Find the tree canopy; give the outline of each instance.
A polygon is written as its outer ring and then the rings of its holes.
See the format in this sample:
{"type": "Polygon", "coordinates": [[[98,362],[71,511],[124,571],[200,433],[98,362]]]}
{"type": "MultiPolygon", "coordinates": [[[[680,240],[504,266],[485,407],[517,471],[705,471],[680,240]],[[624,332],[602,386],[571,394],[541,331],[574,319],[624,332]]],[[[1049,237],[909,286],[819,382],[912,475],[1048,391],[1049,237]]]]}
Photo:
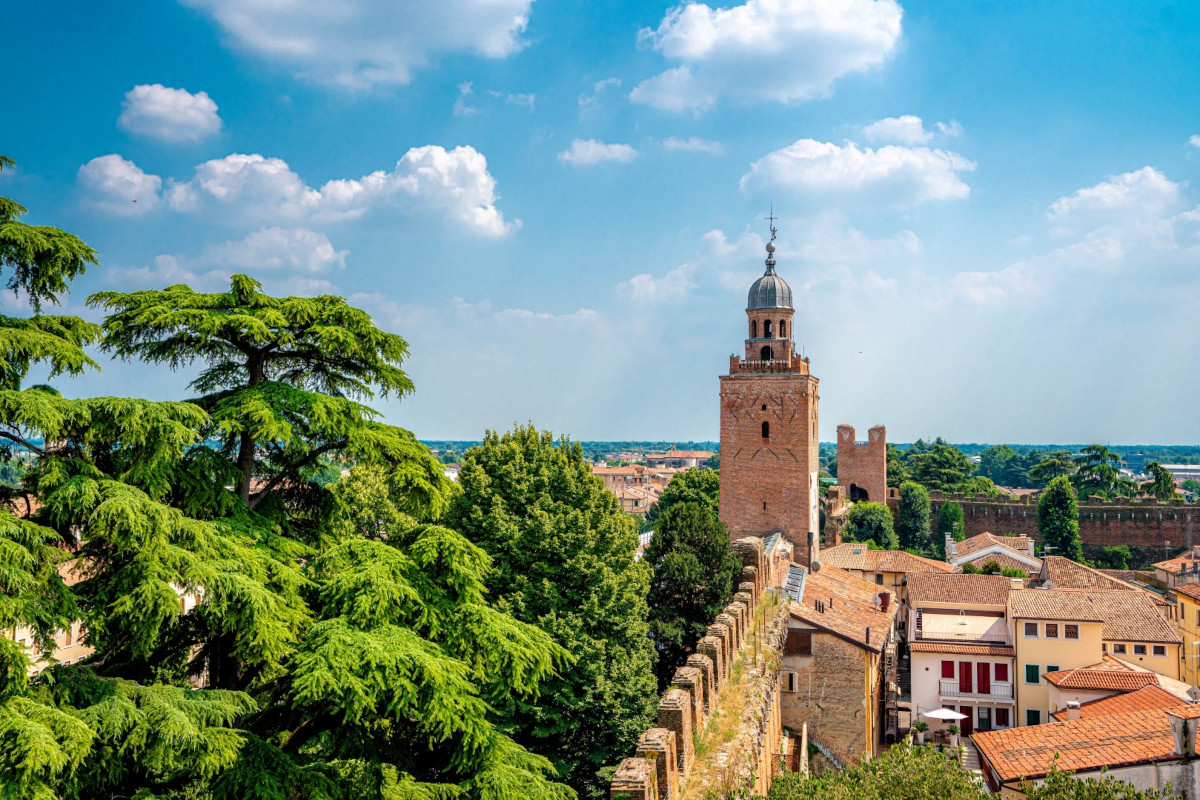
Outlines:
{"type": "Polygon", "coordinates": [[[719,476],[717,471],[707,468],[699,469],[693,468],[674,475],[660,496],[657,502],[646,515],[646,526],[651,529],[656,525],[660,516],[677,503],[687,502],[698,503],[715,521],[718,517],[719,493],[719,476]]]}
{"type": "Polygon", "coordinates": [[[930,496],[923,486],[912,481],[907,481],[900,485],[896,530],[900,548],[922,551],[928,550],[931,543],[931,505],[930,496]]]}
{"type": "Polygon", "coordinates": [[[1068,478],[1063,475],[1052,480],[1039,497],[1037,517],[1039,533],[1045,546],[1053,551],[1054,555],[1064,556],[1076,561],[1082,561],[1083,557],[1078,517],[1078,505],[1075,490],[1068,478]]]}
{"type": "Polygon", "coordinates": [[[407,431],[382,424],[362,399],[410,390],[401,365],[407,346],[340,299],[269,298],[249,278],[235,277],[230,292],[204,296],[183,288],[93,298],[112,313],[102,325],[105,346],[123,357],[176,366],[201,362],[197,402],[154,402],[132,398],[69,398],[48,386],[20,387],[28,367],[39,362],[62,374],[91,366],[80,348],[102,329],[75,319],[41,317],[38,309],[97,258],[89,247],[56,229],[22,227],[16,203],[0,202],[0,257],[30,301],[33,316],[3,323],[7,353],[0,395],[0,433],[28,464],[9,491],[18,501],[0,508],[0,629],[20,628],[33,644],[0,637],[0,797],[258,798],[280,800],[427,798],[570,800],[549,759],[522,748],[496,720],[497,702],[531,698],[573,661],[548,631],[519,620],[486,593],[493,566],[487,553],[438,521],[454,494],[434,459],[407,431]],[[68,665],[53,663],[54,647],[78,623],[93,654],[68,665]],[[59,349],[13,346],[23,338],[44,344],[54,334],[59,349]]]}
{"type": "Polygon", "coordinates": [[[466,452],[459,479],[462,492],[452,503],[444,524],[462,533],[494,559],[487,583],[493,601],[520,620],[539,626],[574,657],[573,667],[543,682],[538,698],[515,697],[496,699],[495,714],[518,742],[550,758],[566,782],[584,796],[597,798],[607,793],[607,776],[597,773],[631,751],[639,735],[652,722],[658,695],[653,668],[656,660],[647,621],[651,568],[634,558],[637,542],[632,520],[621,511],[617,500],[593,474],[580,446],[528,425],[503,434],[489,432],[481,445],[466,452]]]}
{"type": "Polygon", "coordinates": [[[856,502],[850,510],[843,532],[844,537],[849,541],[864,542],[872,542],[882,549],[895,549],[899,547],[899,541],[895,533],[892,514],[886,505],[873,502],[856,502]]]}
{"type": "Polygon", "coordinates": [[[643,554],[643,560],[653,570],[648,597],[650,630],[658,655],[656,670],[659,688],[665,690],[678,667],[682,666],[707,627],[732,599],[743,562],[731,552],[728,533],[724,524],[716,520],[710,510],[695,502],[676,502],[659,518],[655,534],[643,554]]]}

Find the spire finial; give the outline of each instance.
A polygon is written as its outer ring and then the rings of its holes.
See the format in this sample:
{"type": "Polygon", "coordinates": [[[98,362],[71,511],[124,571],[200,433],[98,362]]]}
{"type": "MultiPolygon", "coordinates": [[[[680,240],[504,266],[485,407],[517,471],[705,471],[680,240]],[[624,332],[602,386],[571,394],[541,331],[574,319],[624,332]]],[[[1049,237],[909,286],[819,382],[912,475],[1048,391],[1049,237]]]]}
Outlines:
{"type": "Polygon", "coordinates": [[[770,208],[770,212],[767,218],[769,222],[770,238],[765,248],[768,254],[765,263],[767,268],[766,274],[773,273],[775,264],[774,253],[776,248],[774,244],[777,234],[777,229],[775,225],[776,217],[773,213],[773,202],[770,208]]]}

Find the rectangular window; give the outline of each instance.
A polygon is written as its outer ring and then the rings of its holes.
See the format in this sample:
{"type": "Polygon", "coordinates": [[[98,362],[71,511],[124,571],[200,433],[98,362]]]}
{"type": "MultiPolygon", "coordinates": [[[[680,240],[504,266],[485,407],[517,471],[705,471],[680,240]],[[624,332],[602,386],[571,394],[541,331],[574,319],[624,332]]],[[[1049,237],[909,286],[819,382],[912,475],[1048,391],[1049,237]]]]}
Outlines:
{"type": "Polygon", "coordinates": [[[1113,654],[1126,654],[1127,650],[1126,645],[1122,643],[1115,643],[1113,646],[1113,654]]]}
{"type": "Polygon", "coordinates": [[[882,585],[884,581],[884,576],[881,574],[876,574],[875,579],[876,584],[882,585]]]}
{"type": "Polygon", "coordinates": [[[955,666],[953,661],[943,660],[941,663],[941,677],[944,679],[953,679],[955,676],[955,666]]]}
{"type": "Polygon", "coordinates": [[[1137,655],[1146,655],[1147,650],[1146,645],[1142,644],[1136,644],[1133,646],[1134,654],[1137,655]]]}
{"type": "Polygon", "coordinates": [[[812,633],[809,631],[789,630],[785,644],[784,655],[808,656],[812,656],[812,633]]]}
{"type": "Polygon", "coordinates": [[[1079,628],[1078,624],[1064,624],[1064,638],[1070,640],[1079,640],[1079,628]]]}
{"type": "Polygon", "coordinates": [[[1196,612],[1196,622],[1197,626],[1200,626],[1200,610],[1199,608],[1196,612]]]}
{"type": "Polygon", "coordinates": [[[989,662],[977,662],[976,667],[976,683],[979,694],[990,694],[991,690],[990,670],[991,666],[989,662]]]}
{"type": "Polygon", "coordinates": [[[1005,728],[1009,726],[1009,708],[996,708],[994,712],[995,718],[995,726],[999,728],[1005,728]]]}
{"type": "Polygon", "coordinates": [[[1027,709],[1026,714],[1026,726],[1033,726],[1041,724],[1041,712],[1037,709],[1027,709]]]}
{"type": "Polygon", "coordinates": [[[1154,656],[1166,656],[1166,647],[1163,645],[1154,645],[1152,651],[1154,656]]]}
{"type": "Polygon", "coordinates": [[[1102,643],[1102,653],[1106,653],[1108,652],[1108,648],[1106,643],[1102,643]]]}
{"type": "Polygon", "coordinates": [[[1059,627],[1057,623],[1045,623],[1045,638],[1050,639],[1058,639],[1058,629],[1059,627]]]}
{"type": "Polygon", "coordinates": [[[1039,665],[1033,664],[1027,664],[1025,667],[1025,682],[1028,684],[1035,685],[1040,682],[1040,669],[1039,665]]]}
{"type": "Polygon", "coordinates": [[[959,690],[968,694],[973,692],[972,671],[972,662],[959,662],[959,690]]]}
{"type": "Polygon", "coordinates": [[[994,665],[995,679],[997,681],[1005,682],[1009,680],[1008,669],[1008,664],[1004,663],[997,663],[994,665]]]}
{"type": "Polygon", "coordinates": [[[793,693],[797,691],[798,676],[797,673],[789,672],[784,675],[785,679],[784,684],[784,691],[793,693]]]}
{"type": "Polygon", "coordinates": [[[1026,622],[1024,625],[1024,636],[1028,638],[1038,638],[1038,624],[1035,622],[1026,622]]]}

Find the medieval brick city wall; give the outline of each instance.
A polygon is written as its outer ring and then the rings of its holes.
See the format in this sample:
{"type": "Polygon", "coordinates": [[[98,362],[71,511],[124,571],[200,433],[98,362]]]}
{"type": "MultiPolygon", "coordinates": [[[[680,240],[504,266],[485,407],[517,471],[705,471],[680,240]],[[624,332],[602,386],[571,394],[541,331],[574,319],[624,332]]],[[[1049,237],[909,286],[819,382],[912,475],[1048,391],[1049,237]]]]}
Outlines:
{"type": "Polygon", "coordinates": [[[778,530],[797,547],[796,560],[808,564],[807,533],[818,531],[816,473],[818,468],[817,405],[817,379],[807,374],[740,374],[721,377],[721,472],[719,514],[733,538],[764,535],[778,530]],[[768,424],[768,437],[763,437],[763,422],[768,424]]]}
{"type": "Polygon", "coordinates": [[[764,620],[755,648],[746,646],[754,635],[756,613],[767,592],[778,591],[767,578],[772,572],[761,539],[746,537],[734,542],[734,550],[743,560],[742,580],[732,602],[718,615],[659,701],[656,725],[640,736],[634,756],[620,762],[610,787],[610,800],[700,800],[712,792],[744,790],[754,796],[765,796],[778,765],[782,733],[779,702],[778,661],[786,632],[787,603],[777,603],[775,614],[764,620]],[[725,734],[698,757],[695,742],[704,740],[708,725],[718,718],[725,734]],[[724,691],[739,679],[732,667],[739,657],[748,658],[734,692],[724,691]]]}
{"type": "MultiPolygon", "coordinates": [[[[1115,503],[1093,501],[1079,506],[1080,535],[1084,544],[1097,547],[1123,545],[1135,548],[1152,548],[1160,555],[1163,547],[1173,551],[1200,544],[1200,508],[1174,503],[1160,503],[1155,500],[1115,503]]],[[[969,499],[957,492],[946,499],[940,491],[931,493],[933,525],[936,525],[937,511],[948,498],[963,507],[966,536],[972,536],[984,532],[1024,535],[1040,540],[1037,527],[1037,497],[1002,499],[973,497],[969,499]]]]}
{"type": "Polygon", "coordinates": [[[837,485],[845,488],[846,496],[850,501],[865,500],[880,503],[885,502],[887,495],[887,463],[886,428],[880,424],[869,429],[867,443],[857,443],[855,439],[855,428],[849,425],[839,425],[837,440],[837,485]]]}

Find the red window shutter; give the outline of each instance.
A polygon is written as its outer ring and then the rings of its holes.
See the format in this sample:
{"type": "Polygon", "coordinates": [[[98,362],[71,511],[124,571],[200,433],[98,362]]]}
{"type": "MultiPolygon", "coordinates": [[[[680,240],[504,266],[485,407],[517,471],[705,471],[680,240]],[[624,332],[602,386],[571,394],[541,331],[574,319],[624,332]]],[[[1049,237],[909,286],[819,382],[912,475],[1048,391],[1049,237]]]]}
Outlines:
{"type": "Polygon", "coordinates": [[[1002,681],[1006,682],[1009,680],[1008,673],[1008,665],[1005,663],[997,663],[995,666],[995,679],[998,681],[1002,681]]]}
{"type": "Polygon", "coordinates": [[[986,662],[977,662],[977,681],[978,691],[981,695],[990,693],[990,663],[986,662]]]}
{"type": "Polygon", "coordinates": [[[995,711],[995,724],[999,727],[1009,727],[1009,710],[1006,708],[997,708],[995,711]]]}
{"type": "Polygon", "coordinates": [[[944,679],[952,679],[955,675],[955,671],[954,662],[952,661],[943,660],[941,663],[941,677],[944,679]]]}
{"type": "Polygon", "coordinates": [[[959,662],[959,687],[960,691],[969,693],[973,691],[972,686],[972,662],[959,662]]]}

